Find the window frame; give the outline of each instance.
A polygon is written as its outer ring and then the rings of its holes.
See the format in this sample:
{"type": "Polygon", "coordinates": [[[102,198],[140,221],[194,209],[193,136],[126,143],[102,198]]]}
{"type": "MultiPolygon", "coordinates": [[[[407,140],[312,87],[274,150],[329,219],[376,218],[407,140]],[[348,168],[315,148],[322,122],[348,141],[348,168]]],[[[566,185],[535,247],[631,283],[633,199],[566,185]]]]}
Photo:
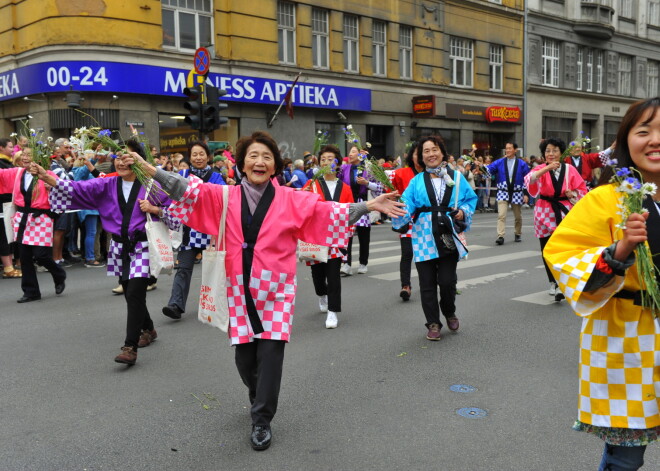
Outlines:
{"type": "Polygon", "coordinates": [[[544,38],[542,46],[542,84],[549,87],[558,88],[559,86],[559,63],[560,59],[559,50],[559,42],[551,39],[544,38]],[[548,52],[557,54],[555,55],[549,55],[548,52]],[[549,70],[550,75],[547,74],[549,70]]]}
{"type": "Polygon", "coordinates": [[[632,93],[632,79],[633,57],[628,55],[620,54],[618,58],[617,76],[618,90],[618,95],[629,97],[632,93]],[[626,65],[630,66],[626,69],[623,69],[626,65]]]}
{"type": "Polygon", "coordinates": [[[619,7],[618,11],[619,17],[631,20],[635,20],[636,14],[635,16],[636,10],[635,0],[619,0],[619,7]]]}
{"type": "Polygon", "coordinates": [[[474,80],[474,40],[456,37],[450,37],[450,66],[451,78],[450,85],[459,88],[473,88],[474,80]],[[459,69],[462,69],[463,77],[463,83],[459,84],[457,79],[459,69]],[[458,55],[463,52],[467,53],[464,55],[458,55]]]}
{"type": "Polygon", "coordinates": [[[321,8],[313,7],[312,10],[312,44],[313,68],[325,70],[329,69],[329,11],[321,8]],[[316,29],[316,25],[322,25],[325,27],[325,31],[316,29]],[[321,17],[315,17],[315,15],[321,15],[321,17]]]}
{"type": "Polygon", "coordinates": [[[650,26],[660,27],[660,0],[648,0],[647,9],[647,24],[652,25],[650,26]]]}
{"type": "Polygon", "coordinates": [[[576,91],[582,91],[583,85],[583,75],[584,53],[584,48],[578,46],[576,56],[576,91]]]}
{"type": "Polygon", "coordinates": [[[603,89],[604,67],[603,68],[604,62],[604,58],[603,51],[598,51],[597,54],[596,77],[596,93],[603,93],[603,89]]]}
{"type": "Polygon", "coordinates": [[[382,77],[387,75],[387,23],[379,20],[372,20],[372,68],[373,75],[382,77]],[[376,31],[376,26],[382,26],[382,31],[376,31]],[[380,35],[382,34],[382,38],[376,39],[377,34],[380,35]]]}
{"type": "Polygon", "coordinates": [[[406,25],[400,25],[399,34],[399,74],[401,79],[408,80],[412,80],[413,76],[413,27],[406,25]],[[404,39],[407,39],[406,43],[404,43],[404,39]]]}
{"type": "Polygon", "coordinates": [[[360,73],[360,57],[359,40],[360,36],[359,27],[359,17],[356,15],[343,14],[342,26],[344,65],[344,71],[348,73],[360,73]],[[347,33],[347,28],[355,29],[355,35],[350,37],[347,33]],[[346,24],[348,20],[354,20],[355,24],[351,25],[346,24]],[[355,62],[355,68],[351,68],[352,62],[355,62]]]}
{"type": "Polygon", "coordinates": [[[647,98],[653,98],[659,96],[660,82],[660,62],[656,61],[648,61],[647,66],[647,98]]]}
{"type": "Polygon", "coordinates": [[[278,41],[278,63],[285,65],[297,65],[296,30],[296,4],[288,1],[277,0],[277,19],[278,41]],[[281,22],[283,15],[287,15],[291,17],[291,25],[281,22]],[[284,7],[290,8],[290,12],[283,12],[284,7]],[[288,57],[290,52],[293,57],[288,57]]]}
{"type": "Polygon", "coordinates": [[[489,47],[489,77],[490,81],[489,85],[491,91],[503,91],[503,78],[504,56],[504,47],[496,44],[491,44],[489,47]],[[493,85],[494,81],[499,83],[499,87],[493,85]]]}
{"type": "Polygon", "coordinates": [[[214,9],[213,0],[208,0],[208,10],[203,9],[205,2],[198,0],[202,7],[201,9],[183,7],[179,6],[177,0],[161,0],[161,16],[165,10],[173,13],[173,32],[174,44],[165,44],[165,31],[163,22],[161,22],[161,28],[163,31],[163,37],[162,48],[168,50],[174,50],[184,52],[193,52],[200,47],[213,47],[214,31],[213,13],[214,9]],[[195,29],[195,48],[181,47],[181,39],[180,16],[182,14],[194,15],[195,29]],[[209,36],[210,44],[201,44],[200,33],[200,18],[207,19],[209,27],[209,36]],[[177,3],[175,6],[169,3],[177,3]]]}
{"type": "Polygon", "coordinates": [[[586,72],[587,77],[586,84],[586,92],[593,92],[594,76],[594,65],[593,61],[594,57],[594,51],[591,49],[587,49],[586,72]]]}

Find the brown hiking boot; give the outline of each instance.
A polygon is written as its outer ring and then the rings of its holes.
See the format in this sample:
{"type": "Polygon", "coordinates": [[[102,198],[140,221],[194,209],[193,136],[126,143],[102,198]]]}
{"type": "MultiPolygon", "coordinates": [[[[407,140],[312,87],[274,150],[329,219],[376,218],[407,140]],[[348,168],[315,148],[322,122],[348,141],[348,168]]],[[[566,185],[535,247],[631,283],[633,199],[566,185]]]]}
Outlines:
{"type": "Polygon", "coordinates": [[[121,363],[129,365],[133,365],[136,363],[137,355],[137,351],[133,350],[133,348],[129,346],[125,346],[121,348],[121,353],[115,357],[114,362],[121,363]]]}
{"type": "Polygon", "coordinates": [[[150,345],[153,341],[157,339],[158,335],[155,329],[154,329],[150,331],[148,330],[143,330],[141,335],[139,339],[138,346],[139,348],[143,348],[150,345]]]}

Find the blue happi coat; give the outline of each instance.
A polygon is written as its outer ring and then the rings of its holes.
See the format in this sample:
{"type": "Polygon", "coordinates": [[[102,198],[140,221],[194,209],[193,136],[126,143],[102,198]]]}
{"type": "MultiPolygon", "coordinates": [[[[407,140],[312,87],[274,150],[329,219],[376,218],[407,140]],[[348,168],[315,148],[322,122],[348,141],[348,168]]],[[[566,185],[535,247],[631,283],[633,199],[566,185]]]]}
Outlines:
{"type": "MultiPolygon", "coordinates": [[[[395,230],[411,223],[416,210],[425,207],[437,206],[441,203],[437,201],[430,202],[424,179],[426,172],[418,173],[412,180],[402,196],[402,200],[405,204],[406,216],[394,218],[392,223],[395,230]]],[[[440,254],[436,246],[432,229],[432,212],[421,212],[412,227],[412,240],[415,262],[420,262],[438,258],[440,254]]],[[[463,175],[448,169],[449,175],[458,183],[453,186],[445,186],[445,193],[449,191],[451,196],[448,201],[450,211],[456,205],[464,212],[465,231],[469,230],[478,198],[463,175]],[[456,201],[456,190],[458,186],[458,200],[456,201]],[[456,179],[460,179],[460,184],[456,179]]],[[[458,238],[455,227],[453,227],[453,237],[460,259],[466,256],[468,251],[458,238]]]]}

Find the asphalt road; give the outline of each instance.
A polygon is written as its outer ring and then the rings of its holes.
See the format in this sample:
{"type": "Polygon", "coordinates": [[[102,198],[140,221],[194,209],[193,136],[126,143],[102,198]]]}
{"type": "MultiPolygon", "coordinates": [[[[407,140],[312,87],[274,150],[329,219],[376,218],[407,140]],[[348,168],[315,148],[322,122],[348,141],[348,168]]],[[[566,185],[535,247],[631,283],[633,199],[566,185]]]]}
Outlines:
{"type": "MultiPolygon", "coordinates": [[[[596,470],[603,443],[591,436],[570,430],[576,415],[579,320],[565,303],[554,303],[548,293],[537,240],[533,236],[531,211],[524,210],[523,242],[513,243],[511,214],[505,246],[494,246],[496,215],[478,213],[468,237],[472,250],[468,260],[459,263],[458,315],[462,326],[457,334],[446,333],[440,342],[426,341],[416,277],[412,299],[404,304],[398,296],[398,238],[388,225],[373,227],[369,273],[343,279],[343,307],[337,330],[325,330],[307,266],[299,264],[297,305],[291,343],[287,347],[279,410],[273,422],[273,445],[266,452],[254,452],[249,445],[250,422],[247,393],[234,367],[232,349],[223,333],[197,322],[195,300],[189,301],[188,312],[179,323],[163,316],[159,310],[168,300],[172,277],[162,276],[155,291],[148,293],[148,304],[160,338],[139,353],[137,366],[127,368],[112,361],[122,345],[125,326],[125,302],[109,292],[117,283],[100,269],[70,268],[65,293],[55,298],[49,274],[40,274],[43,300],[22,305],[14,302],[21,294],[18,280],[0,280],[0,414],[0,470],[397,470],[596,470]],[[456,412],[461,408],[477,408],[465,418],[456,412]]],[[[648,448],[645,469],[658,469],[660,450],[657,445],[648,448]]],[[[198,291],[201,269],[196,267],[191,293],[198,291]]]]}

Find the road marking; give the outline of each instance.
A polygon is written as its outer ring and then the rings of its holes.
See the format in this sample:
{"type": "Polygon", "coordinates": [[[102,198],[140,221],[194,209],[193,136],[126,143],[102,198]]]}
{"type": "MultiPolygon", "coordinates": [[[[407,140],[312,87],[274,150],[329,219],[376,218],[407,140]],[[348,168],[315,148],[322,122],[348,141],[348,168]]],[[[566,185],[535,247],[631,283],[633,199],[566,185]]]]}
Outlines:
{"type": "Polygon", "coordinates": [[[459,281],[457,284],[457,289],[461,290],[463,289],[481,284],[486,284],[499,279],[507,278],[511,276],[516,275],[527,272],[527,270],[519,269],[521,270],[514,270],[508,273],[497,273],[490,275],[459,281]]]}
{"type": "MultiPolygon", "coordinates": [[[[462,269],[480,267],[487,265],[510,262],[510,261],[541,256],[541,251],[524,251],[516,253],[505,254],[482,258],[458,262],[457,269],[462,269]]],[[[371,278],[389,281],[399,280],[400,275],[399,271],[382,274],[369,276],[371,278]]],[[[370,265],[378,265],[378,259],[370,262],[370,265]]],[[[411,277],[417,277],[418,275],[415,269],[411,274],[411,277]]],[[[399,257],[388,257],[388,259],[399,259],[399,257]]]]}
{"type": "Polygon", "coordinates": [[[546,305],[557,304],[553,297],[549,295],[547,290],[542,291],[514,298],[511,300],[518,301],[540,305],[546,305]]]}

